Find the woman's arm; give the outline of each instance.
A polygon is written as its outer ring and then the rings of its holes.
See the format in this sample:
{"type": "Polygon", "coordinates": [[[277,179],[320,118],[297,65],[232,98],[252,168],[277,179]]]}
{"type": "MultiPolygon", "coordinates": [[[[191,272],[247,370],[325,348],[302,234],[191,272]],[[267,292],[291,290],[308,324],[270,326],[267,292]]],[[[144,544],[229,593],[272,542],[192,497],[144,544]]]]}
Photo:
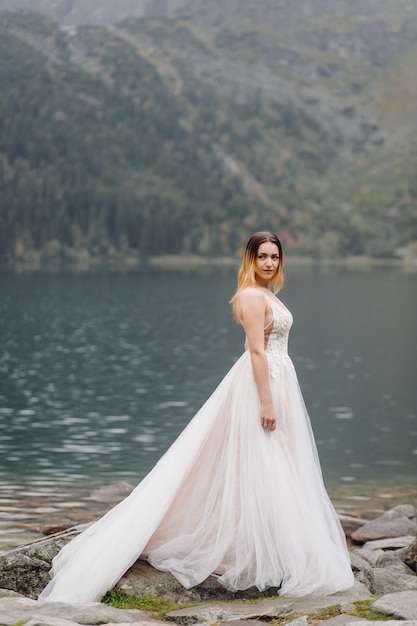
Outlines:
{"type": "Polygon", "coordinates": [[[250,353],[253,372],[256,385],[259,393],[261,404],[261,412],[260,416],[261,424],[265,429],[273,431],[276,427],[276,416],[272,401],[272,397],[270,385],[269,369],[265,351],[265,340],[264,336],[265,316],[267,309],[267,304],[262,294],[257,289],[247,288],[239,294],[238,299],[239,307],[241,312],[242,324],[246,333],[247,343],[250,353]]]}

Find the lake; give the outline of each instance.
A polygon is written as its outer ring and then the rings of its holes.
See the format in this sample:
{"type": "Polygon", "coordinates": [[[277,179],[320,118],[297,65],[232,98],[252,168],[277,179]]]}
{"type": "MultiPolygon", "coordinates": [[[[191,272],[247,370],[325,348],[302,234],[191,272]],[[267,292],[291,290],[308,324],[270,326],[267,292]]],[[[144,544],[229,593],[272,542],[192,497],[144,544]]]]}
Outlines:
{"type": "MultiPolygon", "coordinates": [[[[0,506],[4,526],[24,515],[11,494],[19,492],[27,497],[44,499],[46,494],[61,494],[62,507],[72,508],[90,488],[122,481],[137,484],[203,403],[243,350],[243,332],[233,319],[229,301],[235,290],[236,270],[219,267],[186,271],[159,270],[17,273],[3,270],[0,275],[1,302],[0,307],[0,506]]],[[[326,485],[335,493],[349,492],[360,499],[363,489],[413,488],[417,471],[417,274],[396,268],[288,267],[286,283],[280,297],[295,316],[289,345],[314,430],[326,485]]]]}

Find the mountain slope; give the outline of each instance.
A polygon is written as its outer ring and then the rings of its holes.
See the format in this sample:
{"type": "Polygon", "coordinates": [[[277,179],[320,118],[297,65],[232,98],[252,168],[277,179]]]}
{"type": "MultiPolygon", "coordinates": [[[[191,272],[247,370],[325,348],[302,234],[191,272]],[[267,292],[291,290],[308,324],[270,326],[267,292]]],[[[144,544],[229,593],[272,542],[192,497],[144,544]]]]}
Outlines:
{"type": "MultiPolygon", "coordinates": [[[[271,227],[281,231],[289,250],[321,256],[352,254],[388,255],[416,239],[415,134],[417,123],[415,64],[410,63],[417,46],[417,1],[400,2],[402,11],[395,11],[391,2],[361,4],[360,13],[348,14],[356,2],[340,0],[337,13],[328,11],[330,1],[246,3],[242,1],[203,3],[198,0],[178,3],[170,16],[129,19],[107,27],[59,27],[55,21],[32,12],[0,13],[2,56],[0,81],[7,86],[13,74],[14,89],[2,89],[0,142],[1,194],[0,207],[2,255],[24,254],[30,249],[68,258],[82,250],[94,255],[125,253],[147,255],[149,251],[233,254],[252,228],[271,227]]],[[[162,14],[169,3],[158,5],[162,14]]]]}

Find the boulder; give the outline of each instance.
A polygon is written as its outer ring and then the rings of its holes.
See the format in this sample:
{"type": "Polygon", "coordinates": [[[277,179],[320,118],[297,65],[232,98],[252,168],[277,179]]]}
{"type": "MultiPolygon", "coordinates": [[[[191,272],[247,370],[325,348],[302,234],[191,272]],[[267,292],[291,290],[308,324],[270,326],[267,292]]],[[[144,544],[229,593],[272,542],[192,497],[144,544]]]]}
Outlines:
{"type": "Polygon", "coordinates": [[[404,556],[404,560],[407,565],[412,569],[417,572],[417,539],[415,539],[411,545],[408,548],[404,556]]]}
{"type": "Polygon", "coordinates": [[[0,556],[0,587],[17,592],[31,598],[37,598],[50,579],[49,572],[52,560],[61,549],[65,545],[89,525],[81,525],[44,539],[39,540],[15,549],[0,556]]]}
{"type": "MultiPolygon", "coordinates": [[[[388,620],[383,622],[384,626],[417,626],[417,620],[388,620]]],[[[381,626],[381,620],[362,620],[360,621],[350,622],[345,625],[348,626],[351,622],[353,626],[381,626]]],[[[329,625],[327,621],[326,626],[331,626],[331,624],[329,625]]],[[[328,621],[331,622],[331,620],[328,621]]]]}
{"type": "Polygon", "coordinates": [[[349,515],[343,514],[338,514],[338,517],[346,536],[350,537],[352,533],[362,526],[367,523],[364,519],[349,515]]]}
{"type": "Polygon", "coordinates": [[[58,625],[57,620],[66,620],[71,623],[94,626],[100,624],[119,624],[136,623],[142,621],[155,622],[143,611],[133,609],[123,610],[97,603],[81,604],[69,604],[58,602],[40,602],[24,597],[6,597],[0,599],[0,609],[1,623],[13,625],[19,622],[25,622],[30,619],[35,620],[42,624],[58,625]]]}
{"type": "MultiPolygon", "coordinates": [[[[213,602],[174,611],[167,614],[167,620],[183,626],[188,626],[198,623],[212,624],[221,621],[236,625],[241,621],[245,620],[260,620],[266,622],[274,621],[276,617],[280,621],[287,616],[296,615],[304,616],[286,622],[286,626],[306,626],[306,616],[319,614],[330,607],[338,606],[341,611],[352,609],[351,597],[342,594],[326,596],[285,597],[266,599],[258,603],[245,602],[213,602]]],[[[356,619],[352,616],[348,616],[352,622],[356,619]]]]}
{"type": "Polygon", "coordinates": [[[402,591],[385,595],[377,600],[371,605],[371,609],[376,612],[391,616],[397,619],[404,620],[417,620],[417,591],[410,591],[402,591]]]}
{"type": "Polygon", "coordinates": [[[365,585],[368,589],[372,591],[373,585],[373,567],[364,559],[356,553],[352,552],[350,555],[351,564],[355,579],[365,585]]]}
{"type": "Polygon", "coordinates": [[[269,621],[274,618],[286,615],[293,613],[293,604],[288,600],[276,599],[278,600],[265,600],[259,603],[254,604],[248,603],[230,602],[208,603],[173,611],[167,614],[166,620],[185,626],[203,622],[207,624],[213,624],[220,621],[240,620],[249,619],[253,620],[266,618],[269,621]]]}
{"type": "MultiPolygon", "coordinates": [[[[52,617],[52,616],[42,616],[38,618],[33,618],[26,622],[24,626],[80,626],[78,623],[64,619],[52,617]]],[[[5,626],[16,626],[10,621],[5,622],[5,626]]]]}
{"type": "Polygon", "coordinates": [[[413,506],[405,504],[393,508],[374,520],[368,522],[352,533],[351,537],[353,541],[363,543],[374,540],[396,537],[402,537],[408,535],[417,536],[417,525],[415,517],[415,510],[413,506]]]}
{"type": "Polygon", "coordinates": [[[389,538],[371,541],[367,541],[363,546],[363,549],[370,550],[370,551],[377,550],[394,550],[410,546],[415,539],[415,537],[411,535],[408,535],[403,537],[391,537],[389,538]]]}
{"type": "Polygon", "coordinates": [[[371,592],[376,595],[381,595],[408,590],[413,590],[417,591],[417,577],[404,574],[397,571],[393,571],[389,569],[381,568],[374,568],[372,572],[373,577],[373,581],[371,589],[371,592]]]}
{"type": "Polygon", "coordinates": [[[364,547],[352,550],[351,555],[354,554],[368,563],[373,567],[377,566],[378,559],[385,554],[384,550],[380,549],[375,550],[371,550],[365,549],[365,545],[364,547]]]}
{"type": "Polygon", "coordinates": [[[150,595],[181,603],[198,603],[212,600],[223,601],[241,599],[253,599],[278,595],[278,588],[269,588],[262,592],[255,587],[237,592],[231,592],[224,588],[214,576],[210,576],[202,583],[190,589],[184,588],[175,577],[168,572],[162,572],[153,568],[150,564],[145,561],[138,560],[123,576],[116,586],[126,593],[139,596],[150,595]]]}
{"type": "Polygon", "coordinates": [[[397,553],[398,552],[388,551],[383,553],[377,561],[376,566],[378,568],[387,568],[393,572],[397,572],[401,573],[405,575],[410,575],[416,577],[415,572],[411,568],[407,566],[397,553]]]}

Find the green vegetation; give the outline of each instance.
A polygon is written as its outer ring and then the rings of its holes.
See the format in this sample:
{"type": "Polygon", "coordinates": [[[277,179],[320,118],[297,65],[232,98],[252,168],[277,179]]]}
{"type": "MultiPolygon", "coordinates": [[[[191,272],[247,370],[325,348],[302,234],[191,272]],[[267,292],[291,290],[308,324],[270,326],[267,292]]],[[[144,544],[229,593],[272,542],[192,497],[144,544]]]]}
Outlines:
{"type": "Polygon", "coordinates": [[[392,619],[392,616],[387,615],[375,612],[370,609],[371,604],[376,600],[372,599],[370,600],[363,600],[354,602],[355,607],[354,611],[349,612],[349,614],[365,619],[372,621],[388,621],[392,619]]]}
{"type": "MultiPolygon", "coordinates": [[[[149,612],[157,619],[164,620],[168,612],[192,606],[196,604],[179,604],[160,598],[153,596],[143,596],[139,597],[131,594],[127,594],[116,588],[107,592],[102,602],[107,605],[122,609],[138,609],[149,612]]],[[[389,616],[372,611],[370,607],[375,600],[371,599],[369,600],[362,600],[354,602],[355,609],[351,611],[347,614],[369,620],[387,621],[392,618],[389,616]]],[[[340,605],[332,605],[323,610],[318,613],[314,613],[307,616],[308,623],[314,626],[321,622],[335,617],[341,614],[340,605]]],[[[303,614],[293,613],[272,618],[269,622],[274,626],[279,626],[284,625],[302,616],[303,614]]],[[[248,604],[257,604],[267,600],[272,600],[277,598],[274,596],[269,598],[258,598],[254,600],[248,601],[248,604]]]]}
{"type": "Polygon", "coordinates": [[[4,27],[22,29],[22,30],[35,35],[46,36],[52,35],[55,31],[56,26],[53,19],[46,15],[29,10],[23,9],[24,10],[8,11],[3,11],[1,14],[1,22],[4,27]]]}
{"type": "Polygon", "coordinates": [[[156,619],[164,620],[168,612],[175,610],[179,610],[194,605],[190,604],[179,604],[160,598],[152,596],[143,596],[139,597],[131,594],[126,594],[116,588],[114,588],[105,595],[102,601],[104,604],[121,609],[137,609],[150,612],[156,619]]]}
{"type": "Polygon", "coordinates": [[[308,616],[308,623],[314,625],[318,622],[327,620],[337,616],[341,614],[340,605],[333,605],[323,610],[319,613],[308,616]]]}
{"type": "MultiPolygon", "coordinates": [[[[60,30],[54,20],[28,10],[0,12],[0,259],[30,262],[67,263],[100,259],[134,258],[146,260],[148,256],[165,254],[234,255],[253,229],[268,228],[280,231],[287,250],[320,258],[353,255],[388,257],[417,240],[417,135],[411,135],[399,146],[378,146],[378,127],[363,121],[354,162],[344,164],[339,155],[347,147],[346,138],[324,126],[313,113],[318,101],[306,98],[300,107],[261,88],[243,91],[215,76],[221,54],[234,54],[235,49],[259,45],[259,32],[220,27],[204,38],[182,17],[125,20],[113,28],[86,27],[60,30]],[[193,68],[189,55],[200,64],[193,68]]],[[[338,114],[347,121],[359,117],[356,106],[346,104],[338,114]]]]}

